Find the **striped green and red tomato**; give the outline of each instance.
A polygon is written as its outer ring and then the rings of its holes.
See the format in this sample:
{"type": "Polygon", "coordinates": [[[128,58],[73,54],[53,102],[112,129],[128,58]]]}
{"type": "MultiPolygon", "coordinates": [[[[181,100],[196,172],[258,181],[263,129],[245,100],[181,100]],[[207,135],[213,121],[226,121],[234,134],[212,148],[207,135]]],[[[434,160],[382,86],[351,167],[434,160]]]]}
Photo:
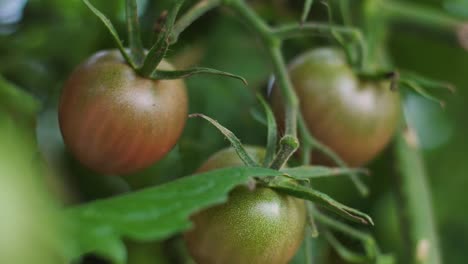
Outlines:
{"type": "MultiPolygon", "coordinates": [[[[253,264],[285,264],[289,262],[297,251],[303,239],[306,220],[306,210],[304,201],[275,191],[266,187],[258,186],[252,190],[245,186],[240,186],[232,190],[226,203],[207,209],[196,214],[191,217],[195,227],[184,235],[189,252],[196,262],[202,264],[213,264],[217,263],[230,264],[248,263],[253,264]]],[[[220,151],[211,156],[200,168],[197,172],[202,172],[217,169],[224,167],[242,166],[243,164],[233,148],[229,148],[220,151]]],[[[265,157],[265,149],[257,147],[247,147],[246,150],[258,163],[265,157]]]]}
{"type": "MultiPolygon", "coordinates": [[[[308,129],[316,138],[330,147],[350,165],[355,166],[360,166],[367,163],[379,154],[390,141],[399,123],[401,105],[399,93],[390,89],[390,81],[386,80],[379,81],[363,79],[356,75],[348,64],[344,55],[339,49],[331,48],[319,48],[304,53],[295,58],[289,66],[289,74],[295,90],[300,100],[300,109],[308,129]]],[[[281,94],[275,88],[272,95],[273,108],[281,125],[284,119],[281,94]]]]}
{"type": "MultiPolygon", "coordinates": [[[[81,163],[95,171],[105,174],[127,174],[149,166],[163,157],[176,143],[181,134],[187,118],[188,99],[184,82],[180,80],[153,80],[141,77],[124,60],[120,53],[115,51],[103,51],[96,53],[75,69],[65,84],[61,95],[59,109],[59,122],[64,141],[73,154],[81,163]]],[[[167,62],[163,60],[157,68],[171,70],[172,66],[167,62]]]]}

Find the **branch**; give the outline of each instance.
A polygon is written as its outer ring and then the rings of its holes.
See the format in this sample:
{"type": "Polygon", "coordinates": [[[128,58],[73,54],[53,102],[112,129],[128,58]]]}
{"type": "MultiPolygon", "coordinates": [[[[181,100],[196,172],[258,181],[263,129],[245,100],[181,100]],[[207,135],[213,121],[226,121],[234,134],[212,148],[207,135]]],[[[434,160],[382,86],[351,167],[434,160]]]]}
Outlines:
{"type": "Polygon", "coordinates": [[[177,22],[174,26],[173,30],[169,37],[169,43],[172,44],[176,43],[178,39],[180,34],[189,26],[195,21],[209,11],[216,7],[220,5],[221,0],[201,0],[182,16],[177,22]]]}
{"type": "Polygon", "coordinates": [[[441,256],[435,222],[432,209],[432,204],[431,195],[427,180],[423,161],[418,149],[417,138],[415,132],[409,128],[397,135],[395,146],[396,165],[397,171],[396,176],[397,184],[393,184],[399,196],[400,216],[407,240],[409,252],[409,256],[408,263],[427,264],[441,264],[441,256]]]}

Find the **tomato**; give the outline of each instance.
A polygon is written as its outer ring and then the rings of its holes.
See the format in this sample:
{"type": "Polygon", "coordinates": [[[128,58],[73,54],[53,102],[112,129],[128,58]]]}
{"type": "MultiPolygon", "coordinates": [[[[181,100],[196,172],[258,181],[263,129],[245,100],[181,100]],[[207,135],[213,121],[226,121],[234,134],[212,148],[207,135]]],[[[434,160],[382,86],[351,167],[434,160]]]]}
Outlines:
{"type": "MultiPolygon", "coordinates": [[[[153,80],[140,77],[124,60],[120,53],[115,51],[102,51],[93,55],[76,69],[65,83],[60,100],[59,111],[59,122],[64,141],[76,158],[87,167],[104,174],[127,174],[149,166],[163,157],[174,146],[181,134],[187,118],[188,99],[184,82],[180,80],[153,80]]],[[[159,66],[160,69],[171,70],[172,66],[167,62],[163,60],[159,66]]]]}
{"type": "MultiPolygon", "coordinates": [[[[306,220],[306,210],[304,201],[275,191],[269,188],[257,186],[253,191],[246,186],[238,186],[229,195],[228,202],[210,208],[198,213],[192,217],[195,227],[184,235],[189,252],[197,263],[204,264],[219,263],[280,264],[288,263],[296,253],[303,239],[306,220]]],[[[232,148],[219,151],[200,167],[200,172],[223,167],[237,166],[243,164],[232,148]]],[[[248,147],[247,151],[258,161],[264,156],[264,149],[252,147],[248,147]]]]}
{"type": "MultiPolygon", "coordinates": [[[[390,81],[375,81],[360,79],[347,63],[344,55],[341,51],[331,48],[321,48],[312,50],[297,57],[289,66],[289,74],[295,90],[300,100],[300,110],[304,118],[309,131],[319,140],[330,147],[350,165],[359,166],[368,162],[384,149],[392,137],[399,122],[400,114],[400,98],[399,93],[390,90],[390,81]]],[[[278,119],[283,121],[283,109],[279,89],[274,89],[272,96],[272,104],[278,119]]]]}

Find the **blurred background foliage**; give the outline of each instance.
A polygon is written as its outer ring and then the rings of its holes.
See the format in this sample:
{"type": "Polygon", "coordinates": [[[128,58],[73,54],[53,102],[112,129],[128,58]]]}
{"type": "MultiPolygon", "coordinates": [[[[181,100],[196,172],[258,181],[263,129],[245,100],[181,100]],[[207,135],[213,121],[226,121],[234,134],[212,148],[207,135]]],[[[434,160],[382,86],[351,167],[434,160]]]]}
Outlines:
{"type": "MultiPolygon", "coordinates": [[[[200,120],[189,120],[179,144],[164,160],[141,172],[125,178],[103,177],[84,168],[68,154],[63,144],[57,122],[57,102],[62,84],[74,67],[97,50],[116,48],[105,28],[80,0],[0,0],[0,75],[23,90],[32,94],[41,104],[36,125],[37,139],[42,155],[49,166],[50,173],[57,176],[55,181],[48,181],[49,188],[67,205],[104,197],[163,182],[192,173],[205,158],[229,143],[213,128],[200,120]]],[[[411,70],[437,79],[446,80],[457,86],[457,94],[445,97],[446,105],[444,109],[415,95],[407,96],[407,115],[415,125],[424,153],[433,194],[434,206],[446,263],[465,263],[468,240],[468,215],[461,206],[468,203],[468,195],[463,198],[468,181],[468,162],[466,162],[468,125],[466,114],[468,110],[468,52],[460,47],[453,35],[398,23],[393,25],[390,37],[390,53],[398,68],[411,70]]],[[[238,81],[212,76],[198,76],[187,79],[191,113],[199,112],[211,116],[230,129],[245,143],[265,145],[266,128],[252,117],[251,111],[256,108],[255,93],[265,89],[271,70],[268,59],[252,35],[228,10],[220,9],[205,16],[190,27],[169,51],[168,58],[180,69],[196,65],[212,67],[244,76],[250,84],[246,89],[238,81]]],[[[314,184],[340,201],[370,213],[376,221],[375,233],[385,252],[399,250],[398,223],[396,219],[396,203],[389,187],[392,166],[386,153],[369,165],[373,172],[368,181],[373,194],[367,199],[360,198],[345,178],[320,180],[314,184]]],[[[303,0],[288,1],[284,0],[264,1],[250,1],[265,18],[273,23],[297,20],[303,0]]],[[[154,23],[171,1],[139,0],[144,42],[148,46],[154,36],[154,23]]],[[[464,0],[409,0],[468,20],[468,3],[464,0]]],[[[94,4],[113,21],[123,39],[125,35],[124,1],[93,0],[94,4]]],[[[335,44],[330,38],[308,38],[288,42],[284,50],[288,59],[302,51],[317,46],[335,44]]],[[[18,153],[27,153],[28,141],[12,145],[7,138],[8,128],[4,124],[17,125],[2,120],[0,133],[1,149],[17,149],[18,153]]],[[[3,182],[11,172],[5,171],[3,165],[10,153],[0,152],[0,190],[4,186],[3,182]]],[[[326,20],[326,8],[316,3],[311,14],[312,20],[326,20]]],[[[138,259],[146,250],[140,248],[129,259],[138,259]]],[[[1,95],[0,106],[7,105],[10,97],[1,95]]],[[[186,8],[196,1],[186,1],[186,8]]],[[[22,128],[31,132],[33,127],[22,128]]],[[[3,246],[0,239],[0,253],[3,246]]]]}

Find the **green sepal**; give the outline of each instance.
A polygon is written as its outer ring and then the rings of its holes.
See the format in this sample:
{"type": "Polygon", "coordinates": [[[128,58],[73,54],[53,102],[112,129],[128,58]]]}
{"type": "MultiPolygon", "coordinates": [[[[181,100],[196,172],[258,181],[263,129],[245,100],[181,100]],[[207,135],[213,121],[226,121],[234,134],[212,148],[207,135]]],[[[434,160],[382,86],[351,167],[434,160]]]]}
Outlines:
{"type": "Polygon", "coordinates": [[[155,71],[157,71],[157,67],[166,54],[167,51],[170,45],[169,37],[171,33],[174,26],[175,20],[179,11],[181,7],[185,0],[176,0],[173,4],[173,6],[169,12],[164,25],[156,41],[149,51],[141,67],[138,72],[144,76],[152,76],[155,71]]]}
{"type": "Polygon", "coordinates": [[[157,80],[160,79],[178,79],[190,77],[190,76],[198,74],[210,74],[215,75],[226,76],[232,78],[237,79],[241,81],[246,85],[248,84],[245,78],[242,77],[237,75],[226,72],[221,71],[214,69],[203,67],[195,67],[195,68],[184,70],[164,71],[166,70],[156,70],[152,73],[150,77],[157,80]]]}
{"type": "Polygon", "coordinates": [[[196,117],[200,117],[208,121],[209,122],[219,130],[230,142],[232,146],[235,150],[239,157],[244,163],[246,166],[251,167],[260,167],[260,165],[252,159],[243,146],[240,141],[235,135],[234,133],[226,128],[220,124],[215,120],[205,115],[201,114],[192,114],[188,116],[191,118],[196,117]]]}
{"type": "Polygon", "coordinates": [[[261,94],[257,94],[257,98],[263,107],[265,112],[266,117],[268,134],[267,137],[267,147],[265,157],[263,162],[263,166],[265,167],[269,165],[272,161],[274,157],[276,151],[277,137],[277,124],[273,113],[271,109],[261,94]]]}
{"type": "Polygon", "coordinates": [[[131,57],[130,57],[125,48],[117,32],[117,31],[110,20],[87,0],[82,0],[93,13],[100,19],[110,32],[122,55],[126,61],[132,68],[136,69],[137,67],[135,63],[131,57]]]}
{"type": "Polygon", "coordinates": [[[302,166],[290,168],[285,168],[281,170],[283,172],[289,175],[293,178],[299,180],[320,178],[327,177],[332,177],[351,173],[358,174],[364,174],[366,175],[370,173],[367,169],[359,168],[346,168],[338,167],[334,168],[322,166],[310,166],[306,165],[302,166]]]}
{"type": "Polygon", "coordinates": [[[301,21],[300,19],[301,24],[305,23],[310,13],[312,5],[313,5],[314,1],[312,0],[305,0],[301,16],[301,21]]]}
{"type": "Polygon", "coordinates": [[[128,36],[129,40],[130,54],[132,58],[139,67],[143,61],[145,56],[144,49],[142,44],[139,24],[138,15],[137,0],[126,0],[126,15],[128,36]]]}
{"type": "Polygon", "coordinates": [[[368,224],[373,225],[372,218],[366,214],[359,211],[355,209],[342,204],[336,201],[329,196],[323,193],[306,186],[300,185],[290,179],[286,177],[277,177],[268,183],[268,186],[273,189],[283,192],[289,195],[314,202],[316,204],[336,213],[341,216],[349,220],[359,223],[364,224],[368,224]]]}

